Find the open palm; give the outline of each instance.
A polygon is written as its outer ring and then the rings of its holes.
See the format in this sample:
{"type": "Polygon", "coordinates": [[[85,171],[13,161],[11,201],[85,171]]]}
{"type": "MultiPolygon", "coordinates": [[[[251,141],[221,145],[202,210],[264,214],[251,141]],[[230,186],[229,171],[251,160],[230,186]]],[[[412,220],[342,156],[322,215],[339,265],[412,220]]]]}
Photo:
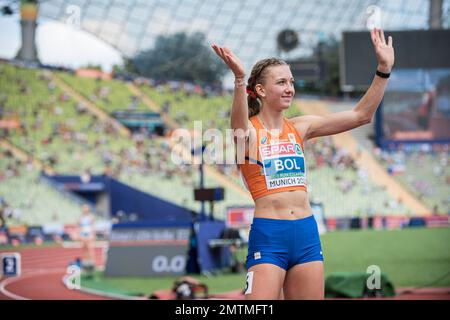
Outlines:
{"type": "Polygon", "coordinates": [[[235,77],[244,77],[245,75],[245,71],[242,63],[235,55],[231,50],[225,47],[221,47],[215,44],[212,44],[211,46],[217,55],[226,63],[230,70],[234,73],[235,77]]]}
{"type": "Polygon", "coordinates": [[[393,45],[393,39],[390,35],[388,38],[388,42],[386,42],[383,30],[375,28],[371,30],[371,37],[378,63],[379,67],[382,68],[381,72],[390,72],[394,64],[395,58],[394,50],[393,45]]]}

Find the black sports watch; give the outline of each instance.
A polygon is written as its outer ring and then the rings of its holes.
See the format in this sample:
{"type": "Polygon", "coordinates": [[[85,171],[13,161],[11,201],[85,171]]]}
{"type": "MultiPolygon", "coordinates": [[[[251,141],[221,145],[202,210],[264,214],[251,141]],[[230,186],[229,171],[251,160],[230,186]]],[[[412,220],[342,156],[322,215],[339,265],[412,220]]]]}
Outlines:
{"type": "Polygon", "coordinates": [[[384,73],[377,70],[376,71],[376,75],[380,76],[382,78],[388,78],[390,77],[390,73],[384,73]]]}

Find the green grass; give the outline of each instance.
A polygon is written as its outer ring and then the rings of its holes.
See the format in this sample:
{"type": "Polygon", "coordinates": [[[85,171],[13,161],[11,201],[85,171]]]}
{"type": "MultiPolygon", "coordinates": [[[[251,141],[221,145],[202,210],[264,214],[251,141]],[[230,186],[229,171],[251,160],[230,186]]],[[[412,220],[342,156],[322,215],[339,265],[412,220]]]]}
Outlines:
{"type": "MultiPolygon", "coordinates": [[[[418,287],[422,286],[439,287],[450,287],[450,275],[438,282],[434,282],[450,271],[450,228],[430,229],[419,228],[390,231],[375,231],[371,230],[353,231],[340,231],[328,233],[322,236],[322,243],[325,259],[325,276],[338,272],[365,272],[370,265],[377,265],[389,278],[393,282],[395,287],[418,287]]],[[[105,277],[100,273],[96,273],[93,279],[83,279],[82,286],[124,294],[151,294],[154,290],[170,289],[177,277],[105,277]]],[[[195,275],[193,277],[207,284],[211,294],[243,288],[245,278],[245,272],[238,274],[222,274],[210,277],[195,275]]],[[[239,255],[242,261],[246,258],[243,250],[239,255]]]]}
{"type": "MultiPolygon", "coordinates": [[[[434,229],[412,229],[389,231],[357,231],[337,232],[326,234],[323,238],[323,245],[326,261],[325,266],[327,275],[333,272],[349,271],[347,272],[365,271],[369,265],[376,265],[391,278],[395,285],[400,287],[413,286],[427,286],[450,271],[450,228],[434,229]]],[[[443,281],[432,285],[439,287],[450,286],[450,274],[443,281]]]]}
{"type": "MultiPolygon", "coordinates": [[[[145,277],[105,277],[98,271],[92,278],[83,277],[80,284],[85,287],[103,291],[111,292],[128,295],[149,295],[155,291],[165,289],[171,289],[177,277],[157,277],[153,278],[145,277]]],[[[213,276],[189,275],[208,285],[209,293],[213,294],[244,288],[245,280],[245,273],[240,273],[238,274],[222,274],[219,276],[213,276]]]]}

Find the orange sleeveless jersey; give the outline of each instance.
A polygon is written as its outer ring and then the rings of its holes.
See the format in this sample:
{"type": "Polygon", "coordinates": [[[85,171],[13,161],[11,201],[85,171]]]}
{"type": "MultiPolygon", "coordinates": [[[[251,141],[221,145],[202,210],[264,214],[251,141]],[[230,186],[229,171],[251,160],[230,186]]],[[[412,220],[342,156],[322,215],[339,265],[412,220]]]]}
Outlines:
{"type": "Polygon", "coordinates": [[[303,142],[295,127],[284,117],[283,128],[278,137],[274,137],[266,130],[257,116],[252,116],[250,120],[256,130],[256,148],[249,152],[244,163],[239,166],[244,179],[244,181],[252,196],[253,200],[275,193],[301,189],[307,191],[306,171],[303,142]]]}

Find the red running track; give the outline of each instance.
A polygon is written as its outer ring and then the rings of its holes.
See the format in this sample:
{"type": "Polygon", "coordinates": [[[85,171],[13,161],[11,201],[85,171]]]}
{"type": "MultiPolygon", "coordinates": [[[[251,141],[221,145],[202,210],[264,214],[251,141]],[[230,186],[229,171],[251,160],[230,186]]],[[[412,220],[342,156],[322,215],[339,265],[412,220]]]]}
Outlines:
{"type": "MultiPolygon", "coordinates": [[[[50,247],[48,248],[35,248],[12,250],[0,250],[0,253],[7,252],[17,252],[21,254],[22,266],[22,273],[20,277],[8,278],[0,279],[0,300],[11,299],[28,300],[28,299],[51,300],[112,300],[105,297],[76,290],[70,290],[63,283],[63,278],[66,274],[66,269],[69,263],[77,258],[82,256],[82,248],[76,248],[50,247]]],[[[416,289],[411,291],[406,288],[401,288],[397,290],[398,295],[394,297],[384,299],[405,300],[450,300],[450,288],[430,288],[416,289]]],[[[100,246],[96,248],[96,267],[104,267],[106,258],[104,246],[100,246]]],[[[244,295],[234,292],[215,297],[221,299],[244,299],[244,295]]],[[[160,297],[166,299],[171,297],[160,297]]]]}
{"type": "MultiPolygon", "coordinates": [[[[35,299],[44,300],[110,300],[109,298],[87,293],[81,291],[68,289],[63,283],[63,279],[66,274],[66,269],[69,263],[82,256],[82,248],[48,247],[46,248],[32,248],[13,250],[1,250],[0,253],[11,252],[18,252],[21,256],[21,263],[22,271],[19,277],[4,278],[0,279],[0,300],[18,299],[23,300],[35,299]]],[[[96,249],[96,267],[103,267],[105,258],[104,247],[97,246],[96,249]]]]}

